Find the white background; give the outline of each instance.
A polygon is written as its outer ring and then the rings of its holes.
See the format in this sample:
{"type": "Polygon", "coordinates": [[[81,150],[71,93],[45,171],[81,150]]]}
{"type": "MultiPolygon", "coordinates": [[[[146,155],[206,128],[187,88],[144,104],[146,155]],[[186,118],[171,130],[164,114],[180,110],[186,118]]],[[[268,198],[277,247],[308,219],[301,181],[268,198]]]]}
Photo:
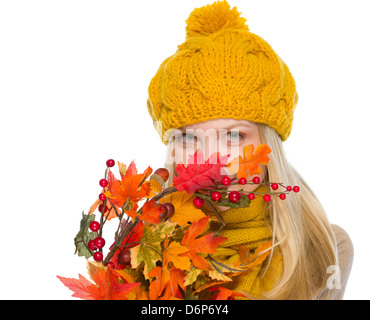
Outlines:
{"type": "MultiPolygon", "coordinates": [[[[185,22],[193,8],[214,2],[197,0],[117,1],[35,1],[13,1],[0,1],[0,130],[1,144],[0,295],[0,299],[70,299],[71,293],[55,276],[77,277],[79,272],[87,277],[84,258],[74,255],[73,239],[78,230],[82,210],[87,211],[101,190],[98,184],[104,173],[106,160],[110,158],[129,164],[134,158],[140,173],[149,165],[154,169],[163,166],[165,148],[154,129],[146,107],[148,85],[162,61],[173,53],[185,39],[185,22]]],[[[351,236],[355,249],[355,259],[344,299],[370,299],[368,270],[369,266],[369,169],[369,97],[370,51],[368,43],[370,26],[368,1],[316,1],[277,0],[263,1],[229,0],[231,7],[236,6],[246,19],[251,31],[264,38],[288,65],[296,81],[299,98],[292,133],[285,145],[288,159],[304,177],[323,203],[331,222],[342,226],[351,236]]]]}

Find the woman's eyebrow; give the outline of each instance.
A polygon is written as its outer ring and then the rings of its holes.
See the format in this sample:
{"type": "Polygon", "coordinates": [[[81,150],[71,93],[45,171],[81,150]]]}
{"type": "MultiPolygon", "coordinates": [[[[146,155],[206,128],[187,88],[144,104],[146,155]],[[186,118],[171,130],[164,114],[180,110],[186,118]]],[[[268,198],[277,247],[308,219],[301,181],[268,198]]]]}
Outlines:
{"type": "Polygon", "coordinates": [[[240,126],[242,127],[245,126],[243,127],[248,127],[249,129],[250,125],[249,124],[241,121],[237,121],[239,122],[236,122],[227,127],[227,129],[228,129],[240,126]]]}
{"type": "MultiPolygon", "coordinates": [[[[220,129],[229,129],[237,127],[245,127],[250,128],[251,126],[247,123],[242,121],[238,121],[228,126],[226,126],[222,128],[217,128],[220,129]]],[[[185,132],[187,130],[196,130],[200,128],[178,128],[181,132],[185,132]]],[[[208,128],[211,129],[213,128],[208,128]]]]}

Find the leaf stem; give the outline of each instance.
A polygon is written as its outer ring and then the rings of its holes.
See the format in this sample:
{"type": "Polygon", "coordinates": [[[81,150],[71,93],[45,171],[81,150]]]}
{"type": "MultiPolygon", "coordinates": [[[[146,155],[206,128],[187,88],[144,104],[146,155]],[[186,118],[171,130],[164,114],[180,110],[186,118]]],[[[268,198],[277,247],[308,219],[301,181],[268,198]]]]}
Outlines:
{"type": "Polygon", "coordinates": [[[121,231],[112,248],[109,252],[105,258],[103,262],[103,265],[106,266],[117,250],[120,246],[122,242],[125,238],[132,230],[135,226],[139,223],[140,219],[136,217],[133,222],[131,219],[127,224],[126,222],[122,231],[121,231]]]}

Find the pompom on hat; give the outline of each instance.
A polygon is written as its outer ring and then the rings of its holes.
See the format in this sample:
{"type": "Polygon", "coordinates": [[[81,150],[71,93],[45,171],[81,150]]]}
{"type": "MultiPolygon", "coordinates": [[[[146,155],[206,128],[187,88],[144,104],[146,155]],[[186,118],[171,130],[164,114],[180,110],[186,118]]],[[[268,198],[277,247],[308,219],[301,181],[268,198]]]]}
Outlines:
{"type": "Polygon", "coordinates": [[[209,5],[194,9],[186,21],[186,38],[174,54],[163,61],[149,85],[147,107],[153,123],[163,142],[166,146],[173,130],[188,125],[212,119],[224,118],[243,119],[268,125],[276,130],[284,142],[292,130],[293,115],[298,99],[295,81],[287,66],[264,39],[250,32],[245,18],[241,17],[235,6],[232,10],[227,1],[217,1],[209,5]]]}

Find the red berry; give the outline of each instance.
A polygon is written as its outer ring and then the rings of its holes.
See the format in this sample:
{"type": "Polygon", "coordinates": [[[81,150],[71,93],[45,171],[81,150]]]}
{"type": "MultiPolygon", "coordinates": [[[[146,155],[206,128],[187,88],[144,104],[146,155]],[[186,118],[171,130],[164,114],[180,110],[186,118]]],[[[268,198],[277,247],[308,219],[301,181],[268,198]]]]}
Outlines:
{"type": "Polygon", "coordinates": [[[113,167],[115,165],[115,161],[112,159],[110,159],[106,161],[106,165],[109,167],[113,167]]]}
{"type": "Polygon", "coordinates": [[[109,261],[107,265],[108,266],[109,266],[114,269],[115,267],[114,263],[111,261],[109,261]]]}
{"type": "Polygon", "coordinates": [[[290,192],[292,189],[292,187],[291,186],[287,186],[286,189],[286,190],[290,192]]]}
{"type": "Polygon", "coordinates": [[[271,187],[273,190],[277,190],[278,188],[279,187],[277,183],[273,183],[271,186],[271,187]]]}
{"type": "Polygon", "coordinates": [[[267,194],[263,196],[263,199],[267,202],[269,202],[271,200],[271,196],[267,194]]]}
{"type": "Polygon", "coordinates": [[[102,192],[100,195],[99,193],[99,200],[104,201],[105,201],[106,197],[102,192]]]}
{"type": "Polygon", "coordinates": [[[90,224],[90,226],[89,226],[92,231],[95,232],[99,230],[100,228],[100,223],[96,221],[92,221],[90,224]]]}
{"type": "Polygon", "coordinates": [[[129,265],[131,261],[130,253],[129,250],[123,250],[118,254],[117,259],[118,263],[122,264],[123,265],[129,265]]]}
{"type": "Polygon", "coordinates": [[[244,185],[247,183],[247,179],[245,177],[241,177],[239,180],[239,184],[244,185]]]}
{"type": "Polygon", "coordinates": [[[300,191],[300,188],[298,186],[294,186],[293,189],[294,193],[295,191],[296,193],[300,191]]]}
{"type": "Polygon", "coordinates": [[[238,202],[240,200],[241,196],[239,192],[237,191],[231,191],[229,194],[229,200],[232,202],[238,202]]]}
{"type": "Polygon", "coordinates": [[[226,185],[230,185],[231,181],[230,177],[228,176],[224,176],[221,181],[223,185],[228,186],[226,185]]]}
{"type": "Polygon", "coordinates": [[[286,198],[286,194],[280,194],[279,196],[281,200],[285,200],[286,198]]]}
{"type": "Polygon", "coordinates": [[[108,181],[105,179],[101,179],[99,182],[100,186],[104,188],[105,187],[108,185],[108,181]]]}
{"type": "Polygon", "coordinates": [[[94,239],[94,243],[97,248],[100,249],[104,247],[105,243],[105,242],[104,238],[100,237],[98,237],[94,239]]]}
{"type": "Polygon", "coordinates": [[[103,206],[104,208],[104,213],[107,212],[108,209],[106,204],[104,207],[104,204],[100,204],[98,207],[99,212],[103,213],[103,206]]]}
{"type": "Polygon", "coordinates": [[[251,200],[255,199],[255,195],[253,193],[249,193],[251,194],[248,194],[248,198],[251,200]]]}
{"type": "Polygon", "coordinates": [[[214,192],[212,192],[211,197],[212,200],[215,201],[220,201],[222,198],[222,196],[220,192],[216,191],[214,192]]]}
{"type": "Polygon", "coordinates": [[[252,182],[256,184],[260,183],[260,178],[258,177],[254,177],[252,180],[252,182]]]}
{"type": "Polygon", "coordinates": [[[102,260],[103,258],[103,254],[101,252],[97,251],[93,254],[93,256],[94,260],[98,262],[102,260]]]}
{"type": "Polygon", "coordinates": [[[199,197],[195,197],[193,201],[194,206],[198,208],[202,207],[204,203],[204,199],[203,199],[199,197]]]}
{"type": "Polygon", "coordinates": [[[90,240],[88,243],[88,247],[89,249],[94,251],[98,249],[97,248],[94,243],[94,240],[90,240]]]}

